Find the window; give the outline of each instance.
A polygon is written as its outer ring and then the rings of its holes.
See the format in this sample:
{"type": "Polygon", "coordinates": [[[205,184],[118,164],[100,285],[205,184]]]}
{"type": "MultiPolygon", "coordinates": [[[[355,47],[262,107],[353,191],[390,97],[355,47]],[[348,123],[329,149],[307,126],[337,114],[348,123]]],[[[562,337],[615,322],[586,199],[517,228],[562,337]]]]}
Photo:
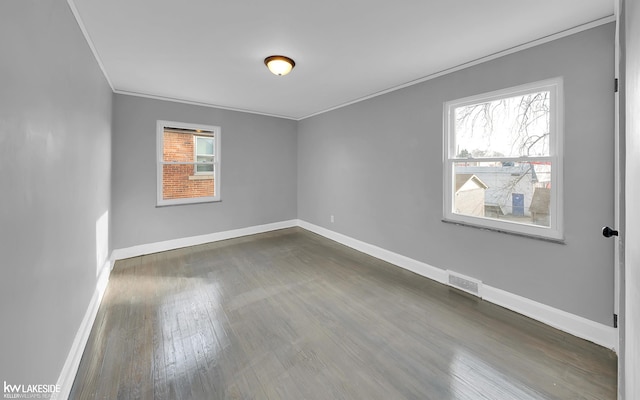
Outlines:
{"type": "Polygon", "coordinates": [[[444,180],[444,220],[503,231],[558,240],[562,239],[562,79],[558,78],[456,100],[445,103],[444,144],[445,175],[444,180]]]}
{"type": "Polygon", "coordinates": [[[157,121],[157,206],[220,201],[220,127],[200,125],[167,121],[157,121]]]}
{"type": "Polygon", "coordinates": [[[194,136],[195,144],[195,159],[196,163],[195,170],[195,174],[205,174],[212,175],[214,170],[213,167],[214,155],[214,137],[204,136],[194,136]]]}

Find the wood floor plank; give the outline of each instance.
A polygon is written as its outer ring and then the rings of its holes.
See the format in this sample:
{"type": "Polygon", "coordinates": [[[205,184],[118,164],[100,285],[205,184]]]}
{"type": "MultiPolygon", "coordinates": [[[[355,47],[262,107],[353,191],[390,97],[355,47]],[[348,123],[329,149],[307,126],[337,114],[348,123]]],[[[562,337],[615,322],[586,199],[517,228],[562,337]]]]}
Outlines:
{"type": "Polygon", "coordinates": [[[294,228],[123,260],[115,265],[86,347],[71,394],[71,399],[454,399],[616,399],[617,359],[613,352],[356,251],[299,228],[294,228]]]}

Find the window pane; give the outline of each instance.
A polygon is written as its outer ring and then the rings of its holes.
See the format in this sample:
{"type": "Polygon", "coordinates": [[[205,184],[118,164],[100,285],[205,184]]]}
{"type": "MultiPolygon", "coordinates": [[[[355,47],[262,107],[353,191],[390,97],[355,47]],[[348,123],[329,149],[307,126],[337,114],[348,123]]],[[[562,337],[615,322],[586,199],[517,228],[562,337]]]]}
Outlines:
{"type": "Polygon", "coordinates": [[[188,123],[175,122],[158,120],[156,136],[160,147],[158,157],[158,179],[157,204],[161,206],[175,204],[185,204],[220,200],[219,179],[219,168],[213,163],[219,160],[219,153],[220,127],[214,126],[205,126],[188,123]]]}
{"type": "MultiPolygon", "coordinates": [[[[196,167],[196,171],[199,173],[213,173],[214,169],[214,168],[213,164],[197,164],[196,167]]],[[[197,163],[210,163],[214,161],[214,157],[213,156],[205,155],[198,155],[196,158],[197,163]]]]}
{"type": "Polygon", "coordinates": [[[205,172],[213,173],[214,169],[214,166],[211,164],[207,164],[201,165],[203,164],[197,164],[196,167],[197,172],[200,173],[207,173],[205,172]]]}
{"type": "Polygon", "coordinates": [[[457,107],[454,109],[455,125],[454,129],[455,157],[472,157],[476,158],[487,157],[550,156],[550,91],[540,91],[522,95],[457,107]]]}
{"type": "Polygon", "coordinates": [[[549,226],[551,179],[552,166],[550,161],[520,163],[516,162],[507,161],[503,162],[460,162],[454,163],[453,212],[458,214],[504,220],[525,224],[541,226],[549,226]]]}
{"type": "Polygon", "coordinates": [[[174,162],[194,162],[194,148],[193,131],[165,129],[163,136],[163,161],[174,162]]]}
{"type": "Polygon", "coordinates": [[[213,155],[214,153],[214,139],[209,137],[206,138],[202,137],[197,137],[197,154],[208,154],[213,155]]]}
{"type": "Polygon", "coordinates": [[[212,162],[214,161],[214,157],[213,156],[205,155],[199,155],[196,157],[196,161],[199,163],[206,162],[212,162]]]}
{"type": "MultiPolygon", "coordinates": [[[[162,183],[163,195],[164,200],[188,198],[210,197],[214,196],[215,192],[213,175],[205,175],[204,179],[194,179],[194,164],[182,164],[180,165],[162,165],[163,179],[162,183]]],[[[213,167],[213,165],[204,165],[201,167],[213,167]]]]}

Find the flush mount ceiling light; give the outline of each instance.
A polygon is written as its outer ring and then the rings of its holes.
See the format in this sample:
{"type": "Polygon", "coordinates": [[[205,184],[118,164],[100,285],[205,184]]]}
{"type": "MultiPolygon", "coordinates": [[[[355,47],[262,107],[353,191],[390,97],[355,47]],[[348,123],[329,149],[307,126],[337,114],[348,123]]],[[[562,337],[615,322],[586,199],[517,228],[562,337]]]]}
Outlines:
{"type": "Polygon", "coordinates": [[[273,55],[265,58],[264,62],[268,69],[274,74],[279,76],[283,76],[288,74],[295,66],[295,62],[291,59],[287,57],[279,55],[273,55]]]}

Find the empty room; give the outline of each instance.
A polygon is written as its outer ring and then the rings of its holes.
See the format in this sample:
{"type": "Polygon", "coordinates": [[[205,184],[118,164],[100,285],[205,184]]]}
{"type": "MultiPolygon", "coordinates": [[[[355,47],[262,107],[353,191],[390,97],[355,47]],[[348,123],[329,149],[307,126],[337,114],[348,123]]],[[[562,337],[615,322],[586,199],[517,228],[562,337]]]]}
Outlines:
{"type": "Polygon", "coordinates": [[[640,393],[640,180],[640,4],[631,0],[446,1],[172,1],[8,0],[0,2],[0,376],[3,398],[95,399],[639,399],[640,393]]]}

